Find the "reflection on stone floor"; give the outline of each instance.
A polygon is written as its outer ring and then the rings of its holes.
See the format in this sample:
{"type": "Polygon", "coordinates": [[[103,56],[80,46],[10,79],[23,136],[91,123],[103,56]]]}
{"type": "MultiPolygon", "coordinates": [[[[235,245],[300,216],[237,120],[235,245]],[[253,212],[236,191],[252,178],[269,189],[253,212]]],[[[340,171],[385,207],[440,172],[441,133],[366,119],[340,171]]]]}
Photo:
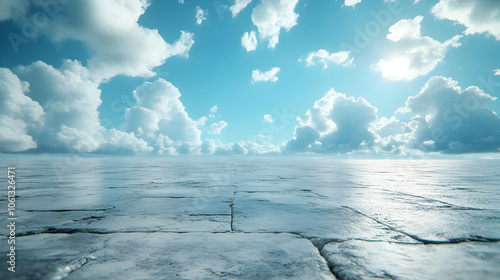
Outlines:
{"type": "MultiPolygon", "coordinates": [[[[305,158],[219,158],[215,159],[195,158],[160,159],[156,158],[81,159],[73,164],[62,158],[4,160],[4,164],[17,166],[17,246],[18,261],[16,274],[0,269],[1,279],[228,279],[381,279],[500,279],[500,161],[416,160],[336,160],[305,158]]],[[[6,245],[7,227],[0,227],[0,241],[6,245]]],[[[0,199],[0,209],[8,209],[5,196],[0,199]]],[[[0,261],[6,263],[6,254],[2,254],[0,261]]]]}

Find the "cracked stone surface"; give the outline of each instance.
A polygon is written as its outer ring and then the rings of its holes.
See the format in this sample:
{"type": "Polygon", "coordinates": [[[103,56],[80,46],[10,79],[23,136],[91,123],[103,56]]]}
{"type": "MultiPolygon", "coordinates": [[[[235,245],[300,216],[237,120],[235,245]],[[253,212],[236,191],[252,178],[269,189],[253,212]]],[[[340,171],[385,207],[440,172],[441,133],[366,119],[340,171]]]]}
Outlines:
{"type": "MultiPolygon", "coordinates": [[[[178,158],[103,158],[41,158],[4,159],[2,167],[16,166],[17,194],[16,207],[17,261],[15,274],[7,271],[7,266],[0,270],[0,279],[309,279],[500,279],[500,160],[444,160],[334,160],[322,158],[178,158]]],[[[0,228],[1,262],[6,264],[7,226],[0,228]]],[[[7,209],[7,200],[4,195],[0,199],[0,209],[7,209]]]]}
{"type": "Polygon", "coordinates": [[[342,242],[330,243],[323,247],[322,254],[333,267],[334,273],[344,279],[499,279],[500,275],[500,243],[471,242],[454,244],[429,245],[382,242],[371,242],[355,240],[342,242]]]}
{"type": "MultiPolygon", "coordinates": [[[[307,240],[290,234],[220,233],[157,233],[130,233],[96,234],[81,233],[69,234],[42,234],[23,237],[20,243],[18,251],[20,258],[18,266],[23,268],[17,279],[57,279],[61,277],[68,279],[209,279],[214,278],[235,279],[282,279],[288,277],[300,279],[336,279],[331,273],[326,262],[320,255],[316,248],[307,240]]],[[[6,272],[1,272],[2,278],[8,276],[6,272]]],[[[7,257],[2,256],[2,262],[7,257]]]]}

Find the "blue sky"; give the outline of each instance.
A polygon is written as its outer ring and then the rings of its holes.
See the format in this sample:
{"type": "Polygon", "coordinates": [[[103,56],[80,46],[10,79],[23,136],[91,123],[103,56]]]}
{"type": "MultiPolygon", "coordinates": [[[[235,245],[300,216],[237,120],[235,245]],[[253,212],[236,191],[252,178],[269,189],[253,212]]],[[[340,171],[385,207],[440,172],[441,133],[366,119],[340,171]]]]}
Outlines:
{"type": "Polygon", "coordinates": [[[500,147],[500,128],[498,95],[500,79],[500,57],[500,3],[496,1],[381,1],[234,0],[206,1],[152,1],[136,0],[100,2],[96,1],[55,0],[46,5],[28,1],[3,1],[0,14],[0,55],[2,103],[0,119],[7,131],[0,135],[1,151],[10,153],[69,152],[157,154],[194,154],[313,153],[403,155],[418,153],[456,154],[498,152],[500,147]],[[255,38],[251,45],[243,39],[244,34],[255,38]],[[237,13],[232,12],[238,6],[243,8],[237,13]]]}

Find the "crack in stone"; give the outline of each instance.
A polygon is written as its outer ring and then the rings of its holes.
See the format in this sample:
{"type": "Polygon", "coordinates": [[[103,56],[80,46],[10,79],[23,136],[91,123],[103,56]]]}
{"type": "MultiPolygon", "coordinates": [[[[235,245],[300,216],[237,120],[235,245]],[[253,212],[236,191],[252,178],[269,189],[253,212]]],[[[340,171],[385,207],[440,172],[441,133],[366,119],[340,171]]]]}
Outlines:
{"type": "MultiPolygon", "coordinates": [[[[333,243],[341,243],[353,240],[356,240],[366,242],[382,242],[403,244],[412,245],[424,245],[427,243],[421,242],[417,243],[401,242],[397,242],[378,240],[369,240],[357,238],[353,238],[342,240],[344,239],[328,238],[324,238],[318,237],[308,238],[296,233],[291,233],[309,241],[310,241],[313,246],[318,250],[319,254],[326,262],[332,274],[338,279],[344,280],[345,279],[351,279],[350,276],[343,275],[343,276],[335,272],[335,266],[330,263],[327,258],[323,253],[323,248],[327,245],[333,243]]],[[[397,279],[399,278],[383,270],[382,271],[384,275],[384,278],[391,279],[397,279]]],[[[461,242],[449,241],[451,242],[436,243],[432,244],[456,244],[461,242]]],[[[486,242],[488,241],[467,240],[474,242],[486,242]]],[[[490,241],[493,242],[499,242],[497,241],[490,241]]]]}
{"type": "Polygon", "coordinates": [[[142,196],[140,199],[146,198],[153,199],[195,199],[199,197],[191,196],[157,196],[145,195],[146,196],[142,196]]]}
{"type": "MultiPolygon", "coordinates": [[[[172,231],[150,230],[127,230],[119,231],[121,230],[113,231],[109,231],[97,229],[85,228],[66,228],[48,227],[40,228],[23,232],[17,233],[16,236],[20,237],[36,235],[41,234],[71,234],[80,233],[97,234],[104,235],[108,234],[129,233],[175,233],[179,234],[190,233],[214,233],[212,234],[221,233],[230,233],[227,231],[222,232],[200,231],[172,231]]],[[[7,237],[9,235],[1,235],[7,237]]]]}
{"type": "Polygon", "coordinates": [[[231,216],[231,214],[187,214],[190,216],[231,216]]]}
{"type": "Polygon", "coordinates": [[[392,230],[407,236],[411,238],[424,244],[454,244],[466,242],[500,242],[500,239],[494,238],[490,238],[479,236],[474,236],[458,238],[451,238],[446,241],[442,241],[432,240],[421,238],[415,235],[396,228],[390,225],[376,219],[366,214],[348,206],[342,206],[342,207],[350,210],[356,213],[366,217],[392,230]]]}
{"type": "Polygon", "coordinates": [[[233,228],[234,208],[233,210],[234,205],[234,201],[236,190],[236,189],[234,186],[233,189],[232,198],[229,205],[230,209],[230,231],[232,232],[234,231],[233,228]]]}
{"type": "Polygon", "coordinates": [[[384,270],[382,270],[383,273],[386,278],[387,276],[387,278],[395,280],[398,279],[396,276],[390,274],[384,270]]]}
{"type": "Polygon", "coordinates": [[[325,244],[320,249],[317,244],[310,239],[302,237],[303,238],[309,241],[318,251],[319,256],[320,256],[323,258],[327,265],[329,269],[332,274],[336,279],[340,279],[339,275],[336,275],[334,271],[333,272],[333,267],[329,261],[327,259],[322,253],[322,249],[325,244]]]}
{"type": "Polygon", "coordinates": [[[29,212],[89,212],[106,211],[114,209],[112,208],[104,208],[100,209],[50,209],[38,210],[30,209],[26,210],[22,210],[20,211],[29,212]]]}

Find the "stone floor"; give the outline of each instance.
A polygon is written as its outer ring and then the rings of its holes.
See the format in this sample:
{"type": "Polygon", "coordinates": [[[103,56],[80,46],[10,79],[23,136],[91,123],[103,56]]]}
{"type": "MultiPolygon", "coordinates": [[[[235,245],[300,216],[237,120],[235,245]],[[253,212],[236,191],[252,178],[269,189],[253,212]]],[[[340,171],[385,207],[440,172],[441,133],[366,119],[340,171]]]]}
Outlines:
{"type": "MultiPolygon", "coordinates": [[[[16,166],[17,193],[16,208],[16,273],[7,270],[8,227],[0,227],[1,261],[0,279],[500,279],[500,161],[492,160],[337,160],[309,158],[178,158],[174,159],[144,158],[116,158],[112,159],[55,157],[49,158],[4,159],[2,168],[16,166]]],[[[7,209],[6,196],[0,197],[0,209],[7,209]]]]}

